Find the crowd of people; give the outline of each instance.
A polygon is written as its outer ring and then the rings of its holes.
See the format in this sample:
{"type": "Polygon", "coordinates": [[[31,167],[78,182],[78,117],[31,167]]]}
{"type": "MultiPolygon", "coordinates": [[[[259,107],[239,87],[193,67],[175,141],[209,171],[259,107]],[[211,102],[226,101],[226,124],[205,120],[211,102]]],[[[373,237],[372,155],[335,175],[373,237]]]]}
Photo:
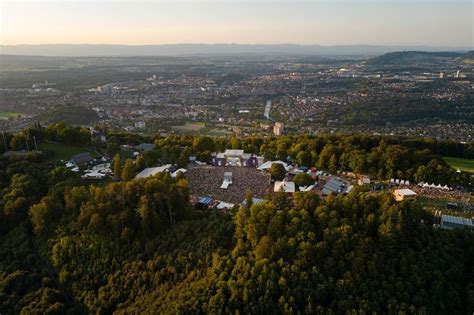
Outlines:
{"type": "Polygon", "coordinates": [[[470,193],[455,189],[451,190],[443,190],[434,188],[422,187],[415,185],[411,185],[408,187],[419,195],[424,196],[429,198],[442,199],[450,200],[456,202],[465,203],[469,203],[470,197],[470,193]]]}
{"type": "Polygon", "coordinates": [[[270,183],[271,179],[269,174],[259,171],[254,168],[240,167],[226,167],[204,166],[197,166],[188,170],[186,176],[190,183],[190,187],[191,195],[195,197],[206,196],[211,196],[218,200],[239,204],[244,201],[247,192],[251,192],[254,197],[260,198],[267,194],[271,191],[271,187],[270,183]],[[224,172],[232,172],[232,184],[225,189],[221,188],[224,178],[224,172]]]}

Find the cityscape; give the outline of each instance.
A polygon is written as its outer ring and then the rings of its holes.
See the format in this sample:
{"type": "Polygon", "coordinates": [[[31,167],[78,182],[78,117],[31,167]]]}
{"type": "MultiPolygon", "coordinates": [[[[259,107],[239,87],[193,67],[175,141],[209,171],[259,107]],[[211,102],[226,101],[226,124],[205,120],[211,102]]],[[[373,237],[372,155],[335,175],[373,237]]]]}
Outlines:
{"type": "MultiPolygon", "coordinates": [[[[286,125],[288,132],[303,131],[308,133],[329,132],[356,132],[428,137],[467,142],[472,140],[472,66],[464,61],[470,58],[469,54],[425,54],[409,52],[400,55],[394,53],[371,58],[353,57],[274,56],[238,57],[190,57],[168,60],[161,58],[122,58],[110,65],[99,60],[75,59],[81,70],[74,68],[58,71],[35,71],[31,80],[25,79],[21,69],[2,74],[1,103],[4,113],[0,124],[4,130],[18,131],[36,121],[49,123],[60,120],[89,127],[99,125],[113,131],[132,131],[142,133],[176,133],[189,130],[207,135],[247,135],[268,134],[277,122],[286,125]],[[74,71],[89,72],[83,76],[95,76],[94,82],[81,82],[73,77],[74,71]],[[121,69],[115,80],[105,78],[110,68],[121,69]],[[392,58],[392,64],[386,65],[383,58],[392,58]],[[352,115],[355,110],[361,113],[357,118],[352,115]]],[[[30,72],[42,62],[32,59],[30,72]]],[[[6,56],[3,62],[7,63],[11,57],[6,56]]],[[[12,57],[12,64],[20,62],[12,57]]]]}

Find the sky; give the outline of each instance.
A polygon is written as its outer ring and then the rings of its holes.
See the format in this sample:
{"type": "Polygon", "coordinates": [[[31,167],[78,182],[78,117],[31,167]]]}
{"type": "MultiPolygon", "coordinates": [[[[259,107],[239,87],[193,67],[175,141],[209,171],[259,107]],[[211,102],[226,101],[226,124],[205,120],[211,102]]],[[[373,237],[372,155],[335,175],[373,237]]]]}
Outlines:
{"type": "Polygon", "coordinates": [[[474,42],[473,38],[474,0],[252,0],[137,0],[106,0],[46,1],[0,0],[0,44],[124,44],[131,45],[188,43],[295,44],[346,45],[357,44],[382,45],[418,45],[472,47],[474,42]]]}

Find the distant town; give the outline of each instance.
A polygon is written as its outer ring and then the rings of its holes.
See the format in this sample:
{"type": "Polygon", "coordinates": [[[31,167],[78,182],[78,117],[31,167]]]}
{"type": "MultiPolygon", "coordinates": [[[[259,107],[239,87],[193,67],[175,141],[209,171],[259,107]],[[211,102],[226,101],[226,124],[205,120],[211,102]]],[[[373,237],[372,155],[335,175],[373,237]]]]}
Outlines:
{"type": "Polygon", "coordinates": [[[383,134],[428,137],[466,142],[472,141],[474,115],[473,102],[473,66],[469,54],[431,53],[404,52],[388,54],[377,57],[351,56],[326,57],[304,56],[285,56],[185,57],[175,58],[159,57],[115,58],[112,62],[99,58],[66,58],[65,69],[60,68],[53,57],[42,57],[41,61],[33,59],[29,69],[17,69],[15,56],[4,57],[0,85],[0,129],[6,131],[18,131],[37,121],[46,124],[59,121],[87,127],[101,126],[111,131],[130,131],[149,134],[195,133],[209,135],[235,135],[240,136],[269,134],[334,132],[383,134]],[[51,62],[50,69],[38,69],[40,63],[46,60],[51,62]]]}

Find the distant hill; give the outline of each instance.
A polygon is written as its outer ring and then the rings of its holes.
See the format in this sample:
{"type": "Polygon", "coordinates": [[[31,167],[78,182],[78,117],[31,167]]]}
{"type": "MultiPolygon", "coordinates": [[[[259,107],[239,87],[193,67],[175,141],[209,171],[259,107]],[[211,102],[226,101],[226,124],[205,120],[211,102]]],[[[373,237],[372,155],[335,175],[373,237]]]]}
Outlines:
{"type": "Polygon", "coordinates": [[[474,64],[474,51],[470,51],[468,52],[462,56],[463,62],[469,64],[474,64]]]}
{"type": "Polygon", "coordinates": [[[367,61],[367,65],[409,65],[419,63],[432,63],[441,62],[447,59],[462,57],[467,54],[462,52],[444,51],[431,52],[425,51],[401,51],[395,52],[387,53],[381,56],[375,57],[367,61]]]}
{"type": "Polygon", "coordinates": [[[466,53],[461,57],[465,58],[468,58],[473,59],[474,57],[474,51],[470,51],[466,53]]]}
{"type": "Polygon", "coordinates": [[[282,44],[268,45],[226,44],[181,44],[159,45],[138,45],[134,46],[126,45],[106,45],[84,44],[71,45],[65,44],[52,44],[50,45],[0,45],[0,54],[19,55],[58,56],[162,56],[185,55],[211,55],[234,54],[278,54],[311,55],[363,55],[372,56],[384,54],[389,52],[410,50],[425,51],[451,51],[466,52],[473,48],[461,47],[408,46],[383,46],[361,45],[345,45],[333,46],[311,45],[282,44]]]}

